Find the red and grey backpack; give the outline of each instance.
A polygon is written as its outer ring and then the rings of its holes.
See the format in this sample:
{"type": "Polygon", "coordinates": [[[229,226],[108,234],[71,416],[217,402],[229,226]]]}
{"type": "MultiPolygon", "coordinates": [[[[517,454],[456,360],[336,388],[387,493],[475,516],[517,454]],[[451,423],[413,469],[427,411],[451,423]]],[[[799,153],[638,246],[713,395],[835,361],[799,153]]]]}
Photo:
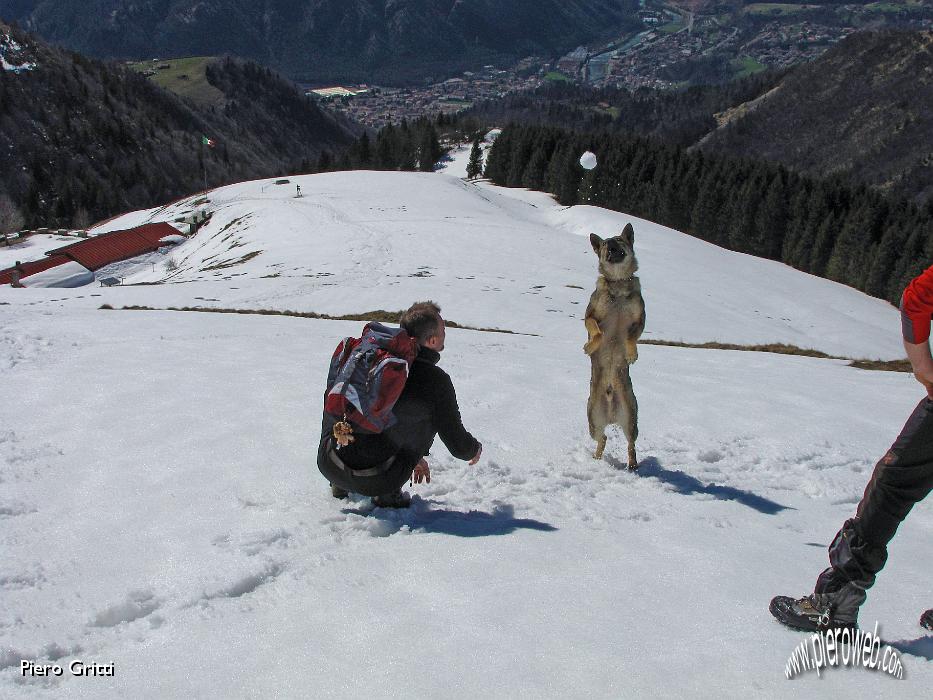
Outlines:
{"type": "Polygon", "coordinates": [[[393,329],[376,322],[365,325],[361,338],[346,337],[337,347],[332,356],[324,400],[324,412],[339,419],[334,428],[334,437],[341,446],[353,441],[353,431],[364,433],[380,433],[396,422],[392,409],[402,392],[411,366],[418,352],[417,342],[402,329],[393,329]]]}

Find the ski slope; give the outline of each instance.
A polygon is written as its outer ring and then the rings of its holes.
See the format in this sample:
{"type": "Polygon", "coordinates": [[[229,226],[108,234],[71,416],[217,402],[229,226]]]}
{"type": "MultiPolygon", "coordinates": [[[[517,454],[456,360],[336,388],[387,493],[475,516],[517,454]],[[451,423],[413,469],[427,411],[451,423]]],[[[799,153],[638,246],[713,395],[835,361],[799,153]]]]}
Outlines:
{"type": "Polygon", "coordinates": [[[779,627],[766,610],[772,595],[807,593],[825,562],[825,546],[854,509],[872,470],[924,392],[909,374],[858,371],[840,360],[642,344],[632,375],[640,406],[639,473],[625,472],[622,432],[611,432],[605,460],[594,462],[584,414],[590,379],[582,317],[597,271],[587,234],[613,235],[633,220],[647,310],[646,338],[695,342],[785,342],[845,357],[902,358],[897,309],[850,289],[770,262],[723,250],[654,224],[593,207],[561,208],[545,195],[462,181],[463,154],[441,173],[335,173],[242,183],[111,221],[97,233],[208,208],[211,222],[164,258],[124,268],[127,287],[0,290],[0,601],[0,696],[14,698],[487,697],[606,698],[631,697],[925,697],[933,679],[933,644],[916,620],[931,604],[929,554],[933,507],[921,502],[901,528],[860,619],[902,650],[906,680],[846,668],[785,680],[784,663],[804,636],[779,627]],[[453,377],[466,427],[485,445],[476,467],[453,459],[438,440],[431,454],[432,483],[411,487],[413,506],[405,511],[373,509],[368,498],[334,501],[314,464],[327,362],[340,337],[358,333],[361,322],[253,315],[119,310],[123,305],[291,310],[335,315],[401,309],[427,297],[438,302],[449,321],[512,333],[450,328],[441,364],[453,377]],[[114,665],[114,677],[73,678],[66,668],[73,659],[114,665]],[[66,667],[61,678],[21,677],[21,659],[66,667]]]}

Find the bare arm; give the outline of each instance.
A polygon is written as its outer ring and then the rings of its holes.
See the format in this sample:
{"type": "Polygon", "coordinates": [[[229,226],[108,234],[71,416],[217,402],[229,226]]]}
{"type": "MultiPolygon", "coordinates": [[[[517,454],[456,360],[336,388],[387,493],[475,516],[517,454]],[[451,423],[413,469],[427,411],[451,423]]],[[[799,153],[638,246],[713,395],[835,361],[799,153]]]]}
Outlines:
{"type": "Polygon", "coordinates": [[[931,357],[929,341],[931,317],[933,313],[933,266],[931,266],[908,284],[903,293],[900,305],[904,346],[915,377],[925,387],[930,398],[933,399],[933,357],[931,357]]]}
{"type": "Polygon", "coordinates": [[[929,340],[922,343],[916,344],[904,340],[904,346],[915,377],[925,387],[930,398],[933,399],[933,358],[931,355],[929,340]]]}

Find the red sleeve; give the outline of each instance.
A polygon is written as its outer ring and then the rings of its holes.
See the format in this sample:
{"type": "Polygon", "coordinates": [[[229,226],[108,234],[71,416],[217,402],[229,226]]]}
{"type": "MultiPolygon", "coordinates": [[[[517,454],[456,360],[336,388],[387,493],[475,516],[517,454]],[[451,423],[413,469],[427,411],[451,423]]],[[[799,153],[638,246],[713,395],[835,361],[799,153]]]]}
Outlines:
{"type": "Polygon", "coordinates": [[[933,314],[933,265],[909,283],[903,294],[901,302],[902,322],[904,338],[908,342],[916,344],[925,342],[930,338],[931,318],[933,314]]]}

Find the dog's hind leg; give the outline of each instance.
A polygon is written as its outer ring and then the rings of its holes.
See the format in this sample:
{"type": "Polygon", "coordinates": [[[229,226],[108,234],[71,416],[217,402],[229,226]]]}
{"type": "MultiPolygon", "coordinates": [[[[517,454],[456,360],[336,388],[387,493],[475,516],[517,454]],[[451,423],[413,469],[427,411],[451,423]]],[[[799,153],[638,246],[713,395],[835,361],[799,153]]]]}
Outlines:
{"type": "Polygon", "coordinates": [[[621,402],[622,413],[620,423],[628,444],[628,468],[634,470],[638,468],[635,445],[638,435],[638,406],[627,367],[622,373],[621,402]]]}
{"type": "Polygon", "coordinates": [[[606,398],[600,393],[598,380],[591,381],[591,389],[587,407],[587,412],[589,431],[592,438],[597,441],[597,446],[593,456],[597,460],[601,459],[606,443],[605,427],[609,423],[606,407],[606,398]]]}
{"type": "Polygon", "coordinates": [[[593,456],[597,460],[602,459],[603,454],[607,441],[607,437],[604,432],[597,442],[597,446],[593,456]]]}

